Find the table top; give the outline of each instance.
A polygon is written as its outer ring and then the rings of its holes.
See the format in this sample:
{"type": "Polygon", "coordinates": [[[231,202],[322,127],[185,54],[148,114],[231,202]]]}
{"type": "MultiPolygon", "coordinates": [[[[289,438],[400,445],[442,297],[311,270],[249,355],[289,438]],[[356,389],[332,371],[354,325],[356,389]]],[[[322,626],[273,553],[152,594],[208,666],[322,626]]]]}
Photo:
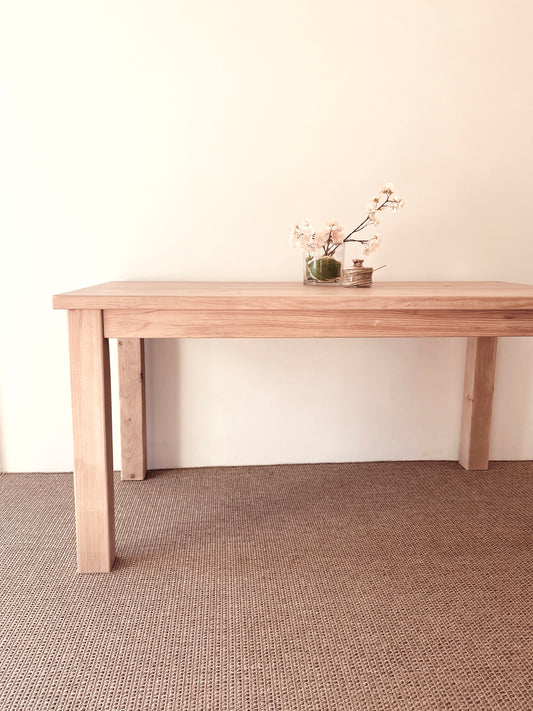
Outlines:
{"type": "Polygon", "coordinates": [[[533,285],[502,282],[462,281],[448,282],[439,281],[425,282],[378,282],[369,288],[354,288],[311,286],[300,283],[264,282],[179,282],[126,281],[106,283],[56,295],[52,298],[55,309],[136,309],[237,310],[241,311],[258,310],[284,311],[299,310],[446,310],[533,310],[533,285]]]}

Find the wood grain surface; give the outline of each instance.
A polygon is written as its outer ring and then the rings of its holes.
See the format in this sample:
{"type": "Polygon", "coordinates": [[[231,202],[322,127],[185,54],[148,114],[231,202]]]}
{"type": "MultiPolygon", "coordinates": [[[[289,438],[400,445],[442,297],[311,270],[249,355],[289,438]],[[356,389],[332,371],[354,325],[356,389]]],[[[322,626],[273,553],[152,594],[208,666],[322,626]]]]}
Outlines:
{"type": "Polygon", "coordinates": [[[111,418],[111,397],[108,341],[103,337],[102,315],[100,311],[82,310],[71,310],[69,314],[69,332],[74,456],[74,472],[78,569],[80,573],[110,572],[115,556],[114,499],[111,418]]]}
{"type": "Polygon", "coordinates": [[[306,310],[281,312],[269,310],[258,311],[158,310],[139,309],[131,310],[110,309],[104,311],[104,331],[106,337],[143,338],[246,338],[335,337],[339,338],[356,337],[448,337],[487,336],[533,336],[533,312],[519,311],[494,312],[481,310],[471,311],[422,310],[324,311],[306,310]]]}
{"type": "Polygon", "coordinates": [[[137,309],[233,310],[261,310],[280,311],[303,310],[413,310],[533,310],[533,286],[500,282],[378,282],[368,289],[310,286],[299,283],[248,283],[150,282],[111,282],[58,295],[53,299],[54,309],[137,309]]]}
{"type": "Polygon", "coordinates": [[[120,338],[117,345],[118,357],[120,416],[121,444],[121,480],[141,480],[145,478],[147,462],[146,457],[146,414],[145,391],[144,356],[144,340],[136,338],[120,338]]]}
{"type": "Polygon", "coordinates": [[[482,337],[480,338],[468,338],[467,342],[460,444],[459,462],[466,470],[484,470],[488,468],[493,399],[497,346],[497,338],[482,337]]]}

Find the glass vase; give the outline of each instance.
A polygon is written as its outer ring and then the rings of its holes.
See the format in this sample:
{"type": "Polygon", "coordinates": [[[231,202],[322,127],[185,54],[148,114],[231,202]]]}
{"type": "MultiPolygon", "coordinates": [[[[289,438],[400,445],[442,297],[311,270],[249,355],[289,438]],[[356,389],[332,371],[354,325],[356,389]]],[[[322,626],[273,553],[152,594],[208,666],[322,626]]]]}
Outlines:
{"type": "Polygon", "coordinates": [[[334,254],[326,256],[322,254],[317,256],[306,254],[304,257],[304,284],[330,286],[339,285],[341,282],[345,245],[341,244],[336,249],[334,254]]]}

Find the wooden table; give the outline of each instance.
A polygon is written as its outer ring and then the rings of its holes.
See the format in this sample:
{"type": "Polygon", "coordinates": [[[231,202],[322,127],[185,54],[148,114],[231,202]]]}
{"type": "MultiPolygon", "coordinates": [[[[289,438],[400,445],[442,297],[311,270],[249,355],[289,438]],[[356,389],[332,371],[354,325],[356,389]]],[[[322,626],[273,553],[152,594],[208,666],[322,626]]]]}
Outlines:
{"type": "Polygon", "coordinates": [[[459,461],[466,469],[487,469],[497,341],[499,336],[533,336],[533,286],[495,282],[379,282],[369,289],[306,286],[295,283],[206,283],[112,282],[54,296],[54,309],[68,309],[74,448],[74,468],[78,572],[110,572],[115,558],[115,547],[110,384],[108,338],[118,338],[122,463],[122,479],[143,479],[146,472],[146,441],[144,373],[144,338],[321,337],[467,337],[467,346],[459,461]]]}

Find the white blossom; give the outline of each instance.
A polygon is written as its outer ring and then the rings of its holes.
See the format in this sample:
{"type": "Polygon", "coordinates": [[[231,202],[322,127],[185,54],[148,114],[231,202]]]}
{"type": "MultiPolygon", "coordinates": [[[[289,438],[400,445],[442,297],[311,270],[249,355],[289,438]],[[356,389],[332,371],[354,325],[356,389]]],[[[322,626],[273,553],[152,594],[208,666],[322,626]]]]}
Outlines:
{"type": "Polygon", "coordinates": [[[381,233],[377,233],[365,244],[363,254],[364,252],[364,256],[367,256],[375,251],[380,245],[382,236],[381,233]]]}
{"type": "Polygon", "coordinates": [[[326,243],[328,240],[332,243],[336,245],[340,245],[344,241],[345,235],[344,231],[337,219],[331,219],[327,221],[326,225],[320,233],[325,239],[326,243]]]}
{"type": "Polygon", "coordinates": [[[289,238],[290,243],[294,246],[298,246],[307,251],[311,247],[315,244],[316,232],[313,226],[307,218],[300,223],[294,226],[291,230],[289,238]]]}

